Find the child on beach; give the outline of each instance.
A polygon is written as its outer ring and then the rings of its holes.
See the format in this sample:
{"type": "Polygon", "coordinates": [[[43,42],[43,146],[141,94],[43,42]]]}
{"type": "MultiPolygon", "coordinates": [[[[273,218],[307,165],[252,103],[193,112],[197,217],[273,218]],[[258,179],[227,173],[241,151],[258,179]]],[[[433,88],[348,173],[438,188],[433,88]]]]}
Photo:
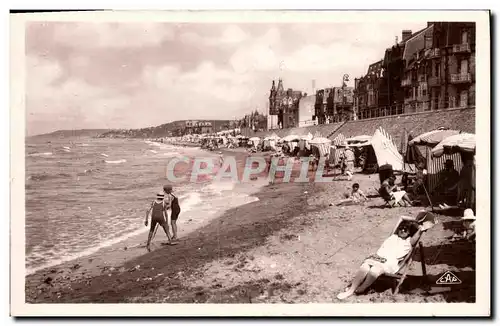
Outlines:
{"type": "Polygon", "coordinates": [[[360,190],[360,187],[358,183],[354,183],[352,187],[351,197],[353,201],[358,202],[362,201],[363,200],[368,200],[368,199],[364,193],[364,192],[360,190]]]}
{"type": "Polygon", "coordinates": [[[148,226],[148,218],[151,213],[151,218],[150,233],[149,231],[146,247],[148,251],[151,251],[150,246],[151,241],[155,233],[155,229],[158,223],[163,229],[168,239],[168,244],[172,244],[171,238],[169,233],[167,221],[167,207],[164,200],[164,194],[157,194],[156,199],[152,202],[150,207],[147,211],[145,221],[145,226],[148,226]]]}
{"type": "MultiPolygon", "coordinates": [[[[360,187],[358,183],[354,183],[352,186],[352,189],[350,194],[346,193],[344,194],[345,198],[336,204],[336,206],[345,206],[349,205],[358,204],[364,201],[368,200],[368,199],[364,193],[364,192],[360,190],[360,187]]],[[[330,204],[331,207],[334,204],[330,204]]]]}

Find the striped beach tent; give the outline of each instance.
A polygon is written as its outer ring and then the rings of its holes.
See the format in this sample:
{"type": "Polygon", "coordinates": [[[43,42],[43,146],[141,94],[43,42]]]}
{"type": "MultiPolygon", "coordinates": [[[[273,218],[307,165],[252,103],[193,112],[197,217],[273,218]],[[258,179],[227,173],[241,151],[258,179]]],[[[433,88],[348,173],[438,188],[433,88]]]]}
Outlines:
{"type": "Polygon", "coordinates": [[[443,140],[448,137],[459,134],[460,132],[459,130],[441,129],[437,129],[420,135],[412,139],[408,144],[410,146],[419,145],[423,145],[433,147],[435,146],[443,140]]]}
{"type": "Polygon", "coordinates": [[[443,128],[424,133],[412,139],[408,144],[409,146],[422,145],[426,146],[425,154],[426,152],[427,180],[427,188],[431,193],[439,183],[439,174],[444,169],[446,160],[453,160],[455,170],[460,171],[463,165],[461,157],[459,153],[448,154],[444,154],[436,158],[432,153],[432,149],[445,139],[451,136],[460,134],[460,130],[441,129],[443,128]]]}
{"type": "Polygon", "coordinates": [[[433,148],[431,152],[434,157],[439,157],[446,153],[451,154],[463,152],[464,153],[475,153],[476,143],[475,134],[465,133],[459,133],[461,134],[451,136],[446,138],[433,148]]]}
{"type": "Polygon", "coordinates": [[[398,148],[391,135],[390,135],[380,126],[375,132],[372,138],[371,143],[375,153],[377,159],[377,163],[379,166],[383,165],[388,164],[392,165],[394,171],[407,171],[409,172],[414,170],[414,165],[405,165],[403,162],[403,157],[398,150],[398,148]]]}

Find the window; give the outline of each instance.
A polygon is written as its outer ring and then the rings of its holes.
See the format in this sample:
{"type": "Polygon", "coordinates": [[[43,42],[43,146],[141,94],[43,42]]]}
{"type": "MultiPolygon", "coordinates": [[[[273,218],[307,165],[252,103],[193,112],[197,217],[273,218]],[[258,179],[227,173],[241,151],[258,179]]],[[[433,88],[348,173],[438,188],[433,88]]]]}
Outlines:
{"type": "Polygon", "coordinates": [[[468,42],[468,32],[469,31],[465,30],[463,31],[462,32],[462,44],[467,44],[468,42]]]}
{"type": "Polygon", "coordinates": [[[463,76],[464,75],[468,73],[468,62],[467,60],[463,60],[461,61],[460,72],[463,76]]]}

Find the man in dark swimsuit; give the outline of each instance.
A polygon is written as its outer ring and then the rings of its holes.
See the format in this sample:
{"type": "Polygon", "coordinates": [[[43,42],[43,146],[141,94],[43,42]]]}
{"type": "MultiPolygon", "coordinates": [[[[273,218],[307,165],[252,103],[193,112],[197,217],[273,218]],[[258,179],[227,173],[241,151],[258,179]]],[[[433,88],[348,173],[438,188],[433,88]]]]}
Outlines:
{"type": "Polygon", "coordinates": [[[168,228],[167,217],[167,206],[164,201],[164,194],[157,194],[156,200],[153,201],[150,208],[147,211],[145,221],[145,225],[148,226],[148,217],[151,212],[151,224],[146,247],[148,251],[151,251],[150,247],[150,243],[154,234],[156,225],[159,224],[163,228],[168,239],[168,244],[171,244],[171,239],[168,228]]]}
{"type": "Polygon", "coordinates": [[[177,227],[176,223],[179,215],[180,213],[180,206],[178,200],[176,196],[171,193],[173,189],[171,185],[165,185],[163,189],[166,197],[164,201],[165,201],[165,203],[166,209],[170,209],[171,211],[171,224],[173,235],[172,239],[172,243],[173,243],[178,240],[177,235],[177,227]]]}

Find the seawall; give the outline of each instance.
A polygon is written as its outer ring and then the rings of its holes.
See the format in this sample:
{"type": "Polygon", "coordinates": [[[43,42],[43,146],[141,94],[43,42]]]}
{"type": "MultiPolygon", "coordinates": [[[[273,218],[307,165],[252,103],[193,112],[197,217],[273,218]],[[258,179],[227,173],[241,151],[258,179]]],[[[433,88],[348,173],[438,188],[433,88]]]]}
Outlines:
{"type": "Polygon", "coordinates": [[[333,140],[337,135],[342,134],[348,138],[360,135],[373,135],[377,128],[382,127],[393,139],[399,148],[404,130],[415,137],[423,133],[442,127],[459,130],[470,133],[475,133],[475,108],[469,108],[467,109],[451,109],[408,114],[367,119],[330,124],[311,126],[299,128],[292,128],[262,132],[256,132],[246,131],[250,137],[255,136],[263,138],[274,133],[281,137],[292,134],[299,135],[305,135],[309,133],[314,135],[318,133],[333,140]]]}

